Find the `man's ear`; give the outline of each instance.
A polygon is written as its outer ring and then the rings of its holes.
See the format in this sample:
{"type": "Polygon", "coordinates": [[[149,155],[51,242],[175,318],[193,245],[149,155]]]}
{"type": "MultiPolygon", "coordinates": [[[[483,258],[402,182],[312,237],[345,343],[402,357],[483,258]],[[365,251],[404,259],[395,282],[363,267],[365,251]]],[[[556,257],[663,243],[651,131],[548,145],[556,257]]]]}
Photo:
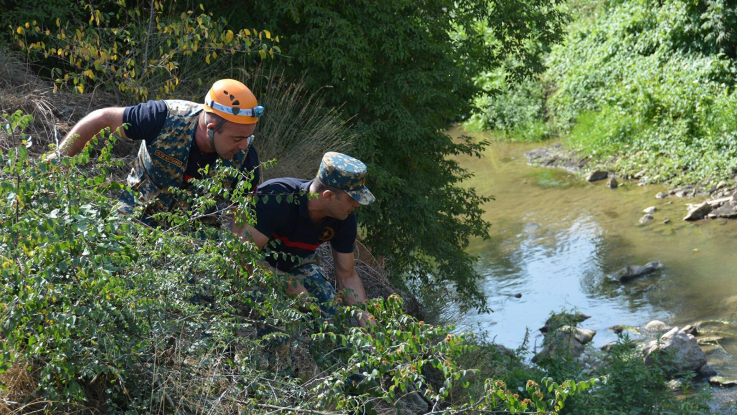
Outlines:
{"type": "Polygon", "coordinates": [[[325,201],[329,202],[333,199],[337,197],[336,193],[334,191],[327,189],[329,190],[324,190],[321,195],[321,196],[325,201]]]}

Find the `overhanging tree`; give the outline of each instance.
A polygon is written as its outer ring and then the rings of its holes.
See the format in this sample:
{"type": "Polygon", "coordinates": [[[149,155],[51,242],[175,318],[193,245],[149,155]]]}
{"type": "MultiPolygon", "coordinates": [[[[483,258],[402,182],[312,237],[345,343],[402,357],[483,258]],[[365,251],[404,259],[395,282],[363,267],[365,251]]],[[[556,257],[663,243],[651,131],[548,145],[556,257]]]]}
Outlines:
{"type": "Polygon", "coordinates": [[[443,288],[452,285],[466,307],[485,308],[485,299],[476,284],[478,276],[473,267],[474,257],[463,251],[471,237],[486,237],[490,224],[482,219],[482,204],[490,198],[460,185],[469,174],[451,156],[462,154],[478,154],[484,145],[452,140],[444,132],[451,123],[468,115],[472,109],[471,98],[480,91],[473,81],[473,75],[497,66],[510,56],[524,63],[516,68],[513,75],[520,76],[541,70],[542,66],[529,47],[535,42],[548,43],[557,40],[564,16],[554,8],[559,1],[529,0],[452,1],[448,0],[371,0],[346,2],[327,0],[292,0],[280,2],[244,2],[228,8],[218,7],[220,1],[209,2],[212,10],[235,10],[228,17],[237,24],[248,22],[280,34],[283,55],[280,61],[289,76],[297,77],[307,72],[309,87],[315,90],[330,86],[325,95],[329,103],[343,107],[345,114],[356,116],[353,120],[360,134],[355,155],[369,164],[369,187],[377,197],[377,203],[360,211],[359,219],[366,232],[366,240],[376,254],[390,257],[396,280],[418,282],[430,287],[443,288]]]}

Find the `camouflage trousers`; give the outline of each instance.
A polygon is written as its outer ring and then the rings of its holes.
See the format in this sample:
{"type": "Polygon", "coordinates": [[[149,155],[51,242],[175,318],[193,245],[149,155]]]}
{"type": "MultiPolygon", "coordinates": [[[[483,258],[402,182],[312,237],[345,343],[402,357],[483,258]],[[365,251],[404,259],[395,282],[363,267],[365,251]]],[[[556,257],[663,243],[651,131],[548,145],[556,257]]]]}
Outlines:
{"type": "Polygon", "coordinates": [[[321,311],[328,316],[334,316],[337,311],[337,307],[335,303],[336,290],[327,280],[325,270],[317,264],[317,258],[315,254],[311,254],[306,259],[289,272],[300,281],[311,295],[318,301],[321,311]]]}
{"type": "MultiPolygon", "coordinates": [[[[119,214],[130,216],[133,215],[136,202],[134,196],[130,192],[123,190],[119,197],[118,203],[115,208],[119,214]]],[[[154,228],[160,225],[150,217],[145,215],[136,218],[137,220],[146,225],[154,228]]]]}

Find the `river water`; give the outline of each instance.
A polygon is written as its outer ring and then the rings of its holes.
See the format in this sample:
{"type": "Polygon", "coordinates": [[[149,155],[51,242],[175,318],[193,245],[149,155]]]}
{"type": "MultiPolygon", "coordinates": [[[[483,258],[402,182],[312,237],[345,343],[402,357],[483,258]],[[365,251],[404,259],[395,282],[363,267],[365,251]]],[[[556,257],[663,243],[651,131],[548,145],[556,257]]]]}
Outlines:
{"type": "MultiPolygon", "coordinates": [[[[655,318],[675,327],[706,320],[722,320],[709,327],[732,331],[728,324],[737,321],[737,220],[683,222],[687,204],[704,199],[655,198],[656,193],[668,190],[661,186],[640,186],[630,181],[615,190],[605,187],[605,181],[587,183],[584,179],[563,170],[528,166],[524,152],[548,144],[524,144],[493,141],[482,158],[461,157],[461,164],[476,175],[464,185],[474,187],[483,195],[492,195],[497,199],[485,205],[485,219],[491,223],[490,240],[474,240],[468,251],[480,257],[476,268],[483,277],[481,288],[494,312],[490,314],[471,314],[466,316],[479,331],[485,330],[499,343],[511,348],[520,346],[529,327],[531,347],[543,341],[538,330],[552,312],[574,309],[592,317],[579,326],[598,331],[593,342],[598,347],[616,340],[617,336],[608,328],[614,325],[642,326],[655,318]],[[660,261],[666,268],[627,284],[613,282],[605,276],[629,264],[643,265],[650,261],[660,261]],[[645,226],[638,222],[649,206],[656,206],[655,220],[645,226]]],[[[728,338],[707,349],[708,360],[722,376],[737,378],[737,340],[728,338]]],[[[462,131],[457,128],[449,133],[457,138],[462,131]]]]}

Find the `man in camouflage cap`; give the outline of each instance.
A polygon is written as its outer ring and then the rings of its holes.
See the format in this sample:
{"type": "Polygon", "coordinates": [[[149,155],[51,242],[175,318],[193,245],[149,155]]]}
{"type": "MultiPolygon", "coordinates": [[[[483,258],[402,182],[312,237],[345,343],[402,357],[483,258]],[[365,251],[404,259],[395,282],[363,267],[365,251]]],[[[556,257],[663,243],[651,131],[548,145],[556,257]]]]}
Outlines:
{"type": "MultiPolygon", "coordinates": [[[[326,281],[324,270],[316,264],[315,251],[323,242],[330,242],[335,266],[336,288],[343,291],[343,298],[346,304],[351,305],[364,301],[366,297],[365,291],[354,265],[354,244],[357,234],[357,222],[354,210],[361,205],[368,205],[374,202],[374,197],[365,185],[367,169],[363,162],[347,155],[330,151],[324,155],[316,179],[279,178],[266,181],[259,188],[259,195],[269,195],[268,200],[255,204],[256,226],[233,227],[233,231],[242,237],[249,238],[261,249],[267,246],[265,260],[278,273],[291,281],[286,292],[296,295],[307,292],[316,297],[323,311],[328,314],[334,314],[336,310],[334,303],[336,289],[326,281]],[[269,253],[277,253],[276,258],[269,253]]],[[[367,320],[365,313],[359,324],[365,328],[367,320]]]]}

